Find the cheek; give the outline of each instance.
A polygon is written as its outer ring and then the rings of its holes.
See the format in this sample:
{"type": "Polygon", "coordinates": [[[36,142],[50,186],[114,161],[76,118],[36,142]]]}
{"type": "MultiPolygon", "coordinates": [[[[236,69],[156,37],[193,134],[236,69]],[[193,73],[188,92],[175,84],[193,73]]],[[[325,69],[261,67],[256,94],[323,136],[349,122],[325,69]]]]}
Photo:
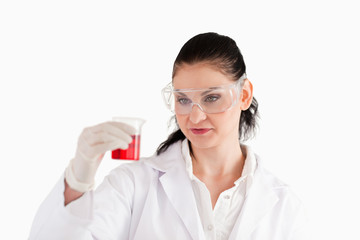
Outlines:
{"type": "Polygon", "coordinates": [[[181,130],[183,130],[185,126],[186,122],[186,115],[176,115],[176,120],[181,130]]]}
{"type": "Polygon", "coordinates": [[[232,109],[224,113],[223,117],[221,120],[217,121],[217,124],[222,131],[223,134],[226,135],[233,133],[236,134],[238,131],[239,127],[240,117],[241,111],[239,110],[232,109]]]}

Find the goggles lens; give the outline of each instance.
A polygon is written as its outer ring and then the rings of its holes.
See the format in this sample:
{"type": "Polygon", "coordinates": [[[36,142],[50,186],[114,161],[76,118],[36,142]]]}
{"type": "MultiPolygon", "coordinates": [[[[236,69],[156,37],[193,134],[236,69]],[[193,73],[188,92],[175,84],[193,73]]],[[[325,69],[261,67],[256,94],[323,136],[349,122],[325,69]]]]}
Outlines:
{"type": "Polygon", "coordinates": [[[241,78],[233,84],[224,86],[214,87],[203,89],[174,89],[171,83],[166,87],[162,91],[163,96],[165,103],[170,110],[175,113],[181,115],[190,114],[194,105],[197,105],[203,112],[211,114],[212,113],[218,113],[225,112],[237,103],[240,97],[240,92],[242,85],[243,81],[247,76],[241,78]]]}

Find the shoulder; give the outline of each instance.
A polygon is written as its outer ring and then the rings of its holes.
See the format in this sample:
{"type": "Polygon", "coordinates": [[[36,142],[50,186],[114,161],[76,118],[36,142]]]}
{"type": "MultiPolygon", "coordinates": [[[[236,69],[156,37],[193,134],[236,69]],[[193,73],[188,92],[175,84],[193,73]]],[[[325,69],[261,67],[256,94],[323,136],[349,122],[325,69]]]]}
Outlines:
{"type": "Polygon", "coordinates": [[[150,158],[140,159],[141,160],[132,162],[124,163],[120,165],[112,170],[110,172],[107,177],[110,180],[114,182],[125,181],[129,181],[134,182],[143,180],[144,181],[150,177],[155,173],[153,168],[151,168],[143,162],[147,160],[147,159],[151,159],[151,156],[150,158]]]}
{"type": "Polygon", "coordinates": [[[258,160],[257,162],[256,175],[257,177],[262,179],[262,180],[267,182],[269,187],[270,187],[274,189],[279,188],[289,188],[289,186],[285,181],[281,179],[263,165],[261,160],[258,160]]]}
{"type": "Polygon", "coordinates": [[[159,155],[155,154],[149,157],[142,158],[138,161],[131,162],[122,164],[111,171],[108,177],[112,179],[118,180],[122,178],[126,178],[134,182],[137,181],[146,181],[155,175],[157,176],[159,172],[165,172],[169,169],[177,165],[181,165],[183,161],[181,155],[181,141],[180,141],[170,146],[165,152],[159,155]]]}
{"type": "Polygon", "coordinates": [[[301,199],[294,191],[291,186],[275,175],[261,164],[259,160],[254,177],[254,182],[251,196],[251,200],[256,203],[254,208],[257,209],[261,203],[262,206],[270,203],[268,202],[272,202],[271,206],[271,210],[268,211],[267,216],[268,221],[264,222],[271,222],[272,226],[281,226],[283,236],[302,236],[302,233],[306,235],[307,227],[307,217],[304,205],[301,199]]]}

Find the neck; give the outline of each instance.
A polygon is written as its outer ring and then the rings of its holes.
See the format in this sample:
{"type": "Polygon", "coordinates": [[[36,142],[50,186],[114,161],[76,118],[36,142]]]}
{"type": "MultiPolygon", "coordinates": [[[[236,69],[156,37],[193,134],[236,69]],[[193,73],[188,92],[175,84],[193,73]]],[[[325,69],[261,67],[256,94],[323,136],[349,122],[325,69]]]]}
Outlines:
{"type": "Polygon", "coordinates": [[[214,177],[229,176],[240,177],[244,163],[245,158],[243,154],[238,140],[229,143],[227,142],[215,147],[209,148],[197,148],[191,145],[192,151],[192,155],[193,171],[196,176],[210,176],[214,177]]]}

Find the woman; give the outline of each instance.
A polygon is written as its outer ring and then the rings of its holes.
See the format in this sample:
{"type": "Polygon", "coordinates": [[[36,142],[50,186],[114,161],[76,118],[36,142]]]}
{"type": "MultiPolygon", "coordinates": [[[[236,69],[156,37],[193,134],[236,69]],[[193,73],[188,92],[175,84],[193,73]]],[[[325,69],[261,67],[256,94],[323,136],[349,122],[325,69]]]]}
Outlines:
{"type": "Polygon", "coordinates": [[[92,191],[95,173],[103,156],[106,151],[121,148],[125,149],[131,141],[133,130],[130,126],[115,122],[107,122],[85,129],[79,138],[77,151],[61,179],[40,208],[33,224],[30,239],[240,239],[304,239],[304,217],[301,203],[287,186],[263,168],[259,159],[248,146],[241,144],[239,139],[243,140],[252,135],[256,125],[257,111],[257,103],[253,96],[253,86],[246,76],[246,67],[242,56],[236,44],[231,38],[214,33],[204,33],[191,38],[181,49],[174,63],[172,82],[162,92],[166,105],[174,112],[179,129],[160,145],[155,155],[130,164],[124,164],[112,171],[96,191],[92,191]]]}

